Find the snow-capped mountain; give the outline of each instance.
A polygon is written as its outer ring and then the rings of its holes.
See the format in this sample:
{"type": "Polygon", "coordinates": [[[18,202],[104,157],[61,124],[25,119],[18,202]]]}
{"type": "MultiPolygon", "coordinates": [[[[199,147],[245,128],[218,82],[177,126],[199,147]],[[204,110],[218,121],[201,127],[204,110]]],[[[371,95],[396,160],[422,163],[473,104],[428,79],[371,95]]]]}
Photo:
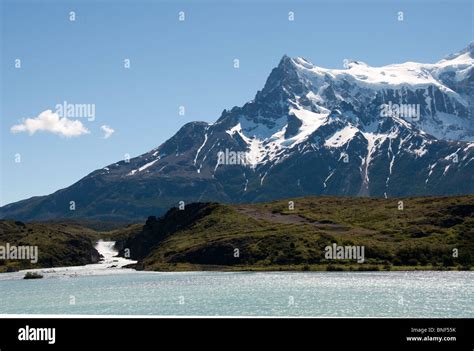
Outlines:
{"type": "Polygon", "coordinates": [[[105,219],[135,219],[162,212],[182,200],[186,203],[198,201],[251,202],[307,195],[341,195],[389,197],[427,195],[473,194],[474,188],[474,42],[465,49],[434,64],[425,64],[410,62],[379,67],[371,67],[361,61],[346,61],[344,69],[328,69],[315,66],[306,59],[283,57],[277,67],[273,69],[263,89],[257,93],[254,99],[243,106],[224,111],[216,123],[193,122],[186,124],[170,139],[155,149],[131,160],[122,160],[90,174],[75,184],[48,196],[34,198],[5,206],[0,209],[0,218],[43,219],[72,216],[105,219]],[[76,212],[69,211],[69,201],[76,201],[76,212]]]}

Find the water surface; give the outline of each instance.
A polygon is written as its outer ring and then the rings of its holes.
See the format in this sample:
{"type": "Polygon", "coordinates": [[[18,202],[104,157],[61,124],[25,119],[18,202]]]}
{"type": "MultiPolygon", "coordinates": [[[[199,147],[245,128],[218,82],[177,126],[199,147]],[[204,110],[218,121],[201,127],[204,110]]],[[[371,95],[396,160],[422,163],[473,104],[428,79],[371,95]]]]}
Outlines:
{"type": "Polygon", "coordinates": [[[0,314],[87,314],[116,315],[178,315],[201,316],[294,316],[341,317],[474,317],[474,272],[314,272],[302,273],[290,272],[234,273],[201,272],[167,273],[127,272],[123,274],[71,276],[56,276],[48,279],[32,280],[7,279],[7,274],[0,275],[0,314]]]}

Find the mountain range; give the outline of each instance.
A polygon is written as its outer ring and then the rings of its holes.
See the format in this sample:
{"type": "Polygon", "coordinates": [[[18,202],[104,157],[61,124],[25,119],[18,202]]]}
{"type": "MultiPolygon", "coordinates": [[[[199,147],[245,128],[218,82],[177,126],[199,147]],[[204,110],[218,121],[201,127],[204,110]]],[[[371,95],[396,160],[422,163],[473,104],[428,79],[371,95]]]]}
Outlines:
{"type": "Polygon", "coordinates": [[[346,60],[343,69],[329,69],[318,67],[302,57],[291,58],[285,55],[271,72],[262,90],[257,92],[254,99],[240,107],[224,110],[215,123],[197,122],[187,123],[172,137],[156,148],[130,160],[121,160],[91,173],[72,185],[50,195],[31,198],[0,207],[0,217],[18,220],[48,220],[62,218],[129,221],[146,219],[150,214],[161,214],[174,205],[196,202],[251,203],[311,195],[367,196],[388,198],[409,196],[474,194],[474,54],[474,42],[468,47],[433,64],[409,62],[374,68],[362,62],[346,60]],[[70,211],[70,200],[75,202],[76,210],[70,211]]]}

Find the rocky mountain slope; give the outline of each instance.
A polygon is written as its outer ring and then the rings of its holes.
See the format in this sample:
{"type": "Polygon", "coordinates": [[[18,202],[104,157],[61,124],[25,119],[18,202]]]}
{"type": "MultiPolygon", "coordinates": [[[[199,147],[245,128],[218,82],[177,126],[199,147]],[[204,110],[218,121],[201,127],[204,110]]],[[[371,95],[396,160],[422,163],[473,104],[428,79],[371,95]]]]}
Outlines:
{"type": "Polygon", "coordinates": [[[85,218],[99,220],[141,220],[152,214],[160,214],[180,202],[214,201],[226,203],[254,202],[309,195],[339,195],[383,197],[474,194],[474,43],[467,48],[434,64],[425,64],[410,62],[379,67],[371,67],[360,61],[347,61],[344,69],[326,69],[315,66],[306,59],[283,57],[277,67],[272,70],[263,89],[257,93],[254,99],[243,106],[225,110],[215,123],[193,122],[184,125],[175,135],[158,147],[136,158],[117,162],[95,171],[69,187],[48,196],[37,197],[4,206],[0,210],[0,217],[27,220],[40,220],[60,218],[85,218]],[[76,201],[76,211],[69,211],[69,201],[76,201]]]}

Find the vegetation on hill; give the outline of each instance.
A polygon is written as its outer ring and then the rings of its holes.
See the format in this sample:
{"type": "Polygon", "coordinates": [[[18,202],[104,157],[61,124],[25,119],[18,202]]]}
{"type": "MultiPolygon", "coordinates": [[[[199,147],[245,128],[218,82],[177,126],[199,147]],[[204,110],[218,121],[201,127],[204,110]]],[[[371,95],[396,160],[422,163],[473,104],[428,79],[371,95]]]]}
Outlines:
{"type": "Polygon", "coordinates": [[[24,269],[82,265],[98,262],[100,258],[98,253],[94,248],[95,241],[101,235],[93,230],[79,226],[67,224],[39,223],[25,223],[18,221],[8,221],[2,220],[0,223],[0,246],[4,247],[8,244],[10,246],[38,246],[38,263],[32,263],[31,260],[0,260],[0,272],[15,271],[24,269]]]}
{"type": "Polygon", "coordinates": [[[247,270],[287,270],[349,270],[404,269],[469,269],[473,265],[474,241],[474,196],[458,196],[454,197],[428,197],[392,199],[340,197],[310,197],[248,205],[224,205],[213,203],[201,203],[191,204],[181,211],[174,207],[161,218],[150,217],[141,231],[121,241],[122,254],[128,248],[133,259],[139,260],[138,268],[149,270],[186,270],[190,269],[247,270]],[[340,246],[363,246],[365,250],[365,260],[362,264],[352,260],[329,260],[325,258],[325,247],[335,243],[340,246]],[[289,202],[294,201],[294,209],[289,202]]]}
{"type": "Polygon", "coordinates": [[[150,216],[145,224],[131,224],[117,228],[109,223],[103,226],[99,223],[92,223],[70,222],[26,223],[0,220],[0,245],[38,245],[39,259],[35,265],[29,261],[0,260],[0,272],[32,268],[80,265],[97,262],[100,256],[93,246],[98,239],[114,240],[122,256],[138,260],[137,269],[170,271],[178,270],[304,270],[455,269],[470,269],[474,264],[474,196],[454,196],[450,197],[423,197],[395,199],[348,197],[309,197],[246,205],[227,205],[215,203],[194,203],[186,205],[184,210],[173,208],[160,218],[150,216]],[[358,262],[354,259],[327,259],[325,249],[334,244],[341,247],[354,246],[364,247],[364,263],[358,262]]]}

